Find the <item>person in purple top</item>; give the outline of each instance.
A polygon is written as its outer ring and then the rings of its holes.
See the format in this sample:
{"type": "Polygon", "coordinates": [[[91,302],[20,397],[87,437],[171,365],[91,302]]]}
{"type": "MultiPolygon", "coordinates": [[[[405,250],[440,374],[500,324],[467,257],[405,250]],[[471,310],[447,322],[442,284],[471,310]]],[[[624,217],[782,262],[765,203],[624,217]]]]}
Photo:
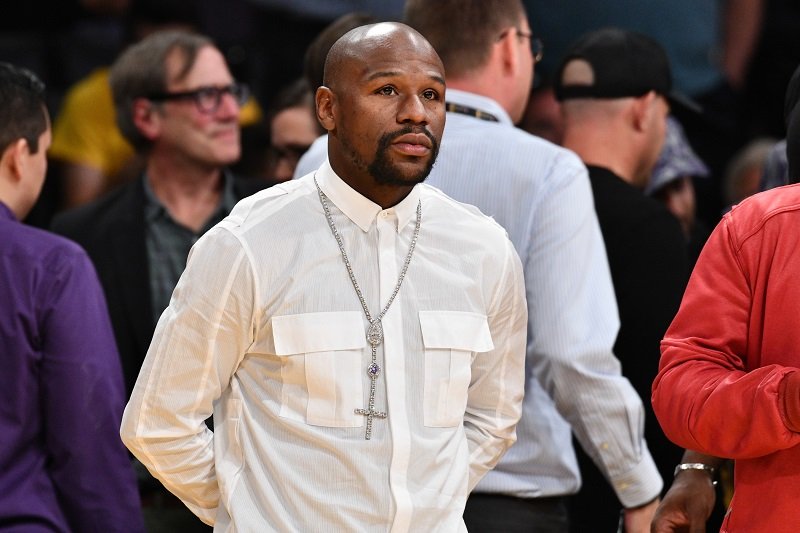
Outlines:
{"type": "Polygon", "coordinates": [[[76,243],[18,222],[29,212],[41,190],[47,166],[46,153],[51,137],[49,117],[43,101],[44,86],[32,73],[5,63],[0,63],[0,370],[0,532],[144,532],[137,487],[131,463],[118,434],[125,398],[121,368],[103,294],[95,272],[85,252],[76,243]]]}

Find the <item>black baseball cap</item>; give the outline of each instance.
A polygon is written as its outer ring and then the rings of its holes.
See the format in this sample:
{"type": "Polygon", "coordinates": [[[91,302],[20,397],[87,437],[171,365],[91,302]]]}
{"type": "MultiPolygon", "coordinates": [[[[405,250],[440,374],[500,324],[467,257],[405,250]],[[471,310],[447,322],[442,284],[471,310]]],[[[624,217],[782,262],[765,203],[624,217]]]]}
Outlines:
{"type": "Polygon", "coordinates": [[[653,90],[668,99],[671,103],[698,113],[702,110],[697,103],[673,89],[671,70],[667,54],[658,42],[645,34],[613,27],[608,27],[589,32],[581,37],[570,46],[558,67],[554,82],[555,97],[559,101],[578,98],[590,98],[609,99],[641,96],[653,90]],[[578,76],[564,72],[576,61],[581,61],[584,65],[578,76]]]}

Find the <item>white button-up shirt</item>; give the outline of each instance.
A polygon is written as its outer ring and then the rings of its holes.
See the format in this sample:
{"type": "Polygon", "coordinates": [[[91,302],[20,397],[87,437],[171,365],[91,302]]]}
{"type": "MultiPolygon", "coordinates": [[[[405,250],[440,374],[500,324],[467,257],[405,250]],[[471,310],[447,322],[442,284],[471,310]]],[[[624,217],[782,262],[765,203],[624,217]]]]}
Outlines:
{"type": "Polygon", "coordinates": [[[325,163],[316,174],[371,314],[377,316],[395,288],[414,232],[417,203],[423,205],[419,238],[402,287],[382,321],[385,342],[378,347],[377,410],[387,412],[387,419],[374,419],[371,440],[365,440],[365,417],[354,410],[368,407],[371,351],[366,341],[367,322],[322,208],[312,175],[263,191],[239,203],[230,216],[197,242],[169,306],[161,318],[125,414],[120,434],[135,455],[200,517],[220,531],[464,531],[461,517],[467,494],[514,441],[523,392],[527,311],[520,261],[502,228],[472,207],[460,204],[427,185],[417,185],[401,203],[385,210],[351,189],[325,163]],[[213,413],[214,434],[202,422],[213,413]]]}
{"type": "MultiPolygon", "coordinates": [[[[446,100],[496,117],[497,123],[449,111],[440,152],[428,182],[459,201],[475,205],[496,219],[507,231],[523,261],[529,318],[526,396],[521,420],[517,427],[518,441],[499,463],[481,482],[475,491],[531,498],[569,495],[581,488],[578,465],[572,441],[574,435],[612,484],[622,504],[630,508],[651,500],[661,492],[662,481],[644,438],[644,407],[634,388],[623,375],[612,349],[619,329],[619,317],[604,243],[593,204],[592,192],[586,168],[575,154],[514,127],[508,113],[494,100],[472,93],[448,88],[446,100]]],[[[301,159],[295,172],[318,166],[327,156],[327,141],[318,139],[301,159]]]]}

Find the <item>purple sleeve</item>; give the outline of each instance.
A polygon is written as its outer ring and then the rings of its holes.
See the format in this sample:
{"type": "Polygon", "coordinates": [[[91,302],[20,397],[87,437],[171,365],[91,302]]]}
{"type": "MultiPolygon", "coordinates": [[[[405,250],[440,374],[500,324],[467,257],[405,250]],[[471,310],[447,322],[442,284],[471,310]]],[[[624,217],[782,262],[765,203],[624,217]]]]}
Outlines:
{"type": "Polygon", "coordinates": [[[71,249],[72,253],[60,254],[51,261],[47,279],[43,284],[41,325],[43,350],[41,368],[43,417],[50,475],[57,490],[61,505],[73,531],[134,532],[145,531],[135,477],[128,454],[118,434],[125,398],[121,367],[103,293],[95,272],[88,258],[82,251],[71,249]]]}

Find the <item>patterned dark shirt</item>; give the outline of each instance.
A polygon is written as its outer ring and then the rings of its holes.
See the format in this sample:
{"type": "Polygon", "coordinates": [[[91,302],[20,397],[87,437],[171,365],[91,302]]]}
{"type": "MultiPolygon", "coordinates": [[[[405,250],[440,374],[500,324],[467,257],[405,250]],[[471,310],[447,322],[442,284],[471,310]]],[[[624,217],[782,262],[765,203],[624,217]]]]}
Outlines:
{"type": "Polygon", "coordinates": [[[146,202],[145,207],[146,241],[153,317],[155,323],[168,305],[173,291],[185,267],[189,252],[194,243],[208,230],[227,216],[237,202],[233,187],[233,177],[226,171],[223,175],[223,190],[219,206],[197,233],[175,221],[164,206],[158,199],[150,186],[146,174],[144,180],[146,202]]]}

